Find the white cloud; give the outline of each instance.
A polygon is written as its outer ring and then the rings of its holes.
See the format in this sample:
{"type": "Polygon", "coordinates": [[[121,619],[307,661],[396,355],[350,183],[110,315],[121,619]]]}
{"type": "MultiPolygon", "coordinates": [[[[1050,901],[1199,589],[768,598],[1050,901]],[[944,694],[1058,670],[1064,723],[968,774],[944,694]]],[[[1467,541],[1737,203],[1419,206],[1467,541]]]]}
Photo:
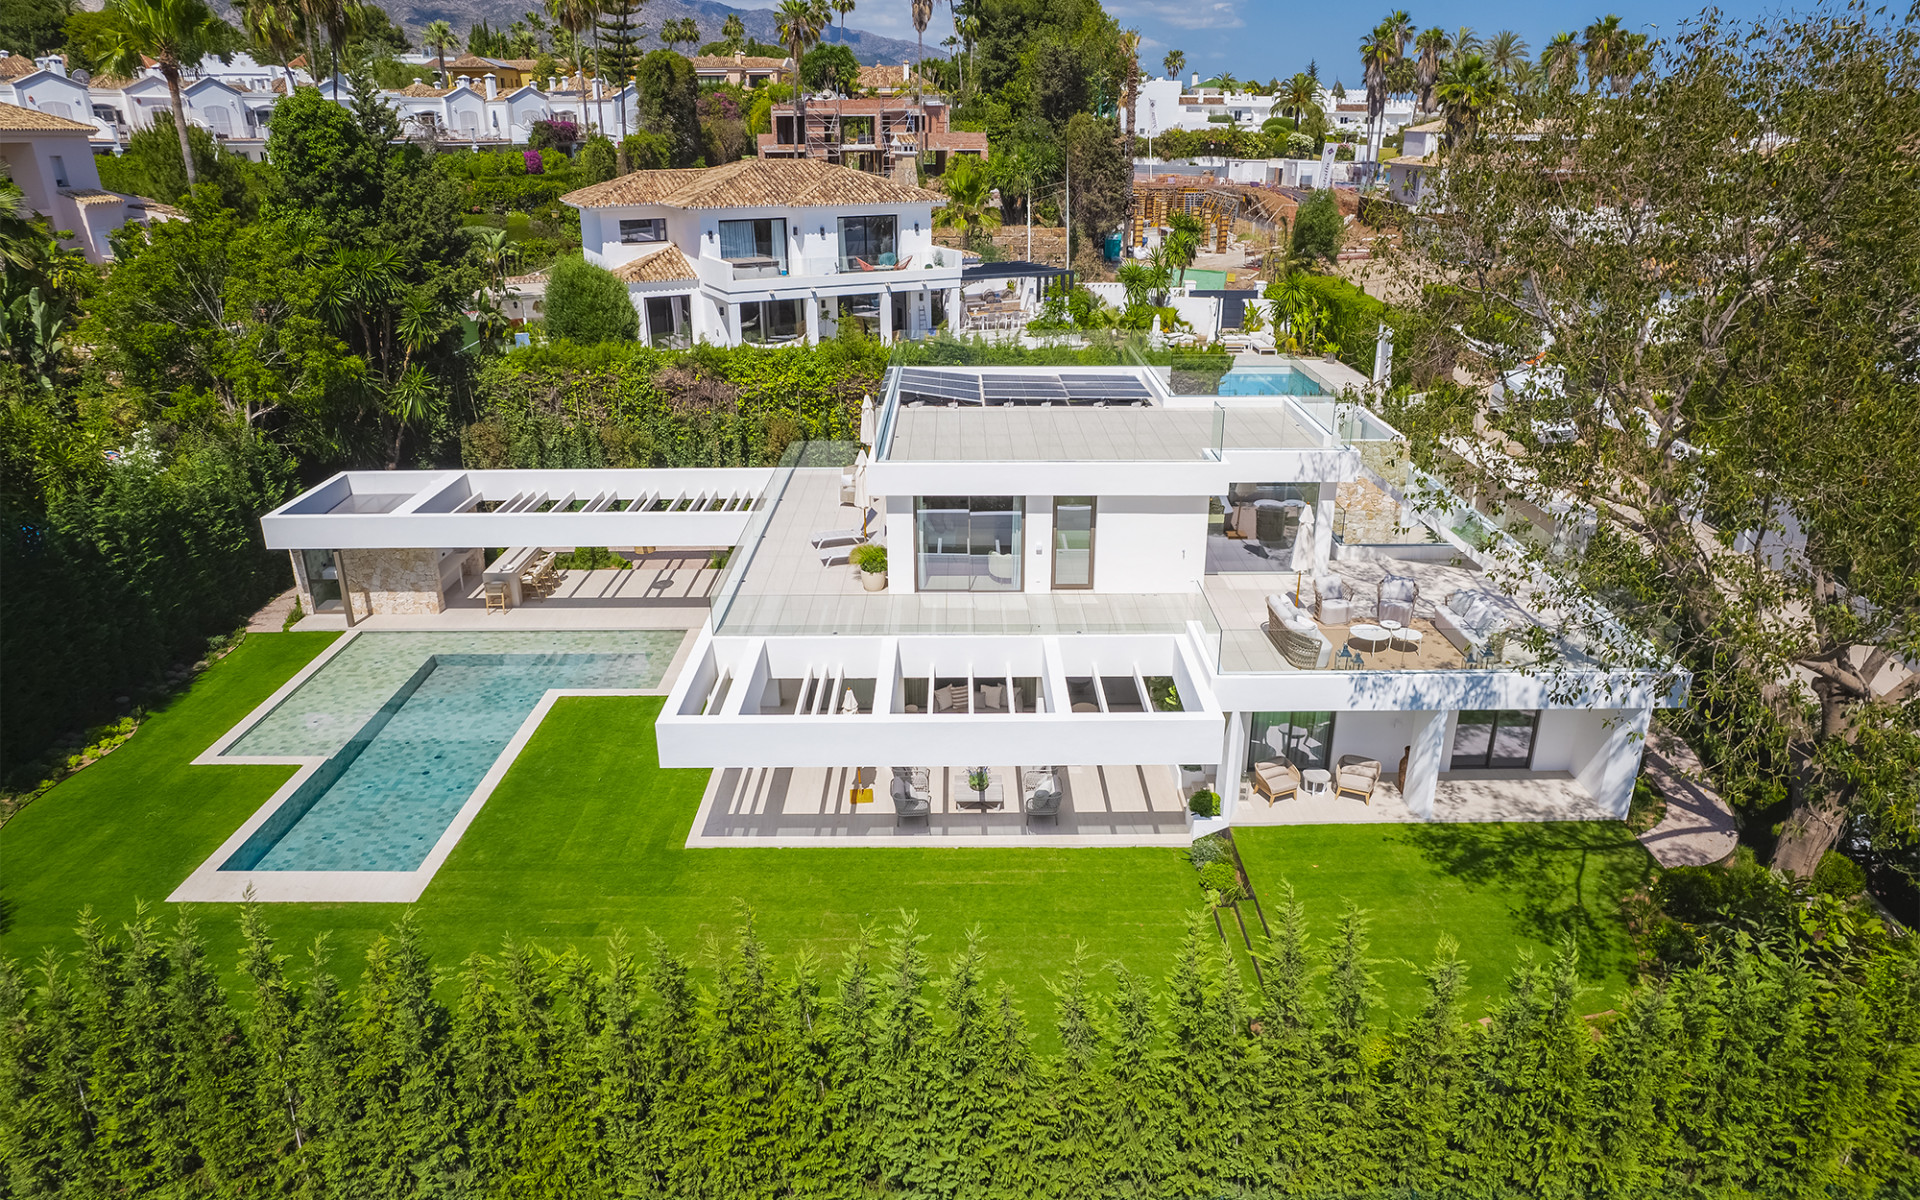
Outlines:
{"type": "Polygon", "coordinates": [[[1167,0],[1125,0],[1108,5],[1123,22],[1130,19],[1158,21],[1186,30],[1231,29],[1243,27],[1245,23],[1239,12],[1240,0],[1198,0],[1192,3],[1180,3],[1167,0]]]}

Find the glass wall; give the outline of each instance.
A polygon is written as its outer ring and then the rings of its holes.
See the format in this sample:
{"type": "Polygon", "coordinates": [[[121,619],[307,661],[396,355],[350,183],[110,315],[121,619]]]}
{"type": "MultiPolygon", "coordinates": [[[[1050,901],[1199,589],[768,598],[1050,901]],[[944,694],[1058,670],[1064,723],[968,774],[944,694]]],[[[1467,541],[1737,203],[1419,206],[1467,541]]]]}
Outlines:
{"type": "Polygon", "coordinates": [[[796,341],[805,335],[805,314],[802,305],[808,301],[794,299],[744,303],[740,305],[742,342],[749,344],[774,344],[796,341]]]}
{"type": "Polygon", "coordinates": [[[1093,586],[1093,550],[1096,501],[1094,497],[1055,497],[1053,539],[1053,569],[1052,586],[1056,589],[1085,589],[1093,586]]]}
{"type": "Polygon", "coordinates": [[[1321,486],[1317,483],[1239,483],[1231,485],[1227,494],[1210,499],[1207,573],[1279,571],[1291,570],[1294,546],[1304,532],[1310,538],[1321,486]]]}
{"type": "Polygon", "coordinates": [[[896,242],[897,218],[891,214],[839,218],[839,227],[841,254],[840,269],[844,272],[896,267],[896,242]]]}
{"type": "Polygon", "coordinates": [[[317,608],[327,603],[341,601],[341,592],[332,551],[307,549],[302,551],[303,562],[311,596],[317,608]]]}
{"type": "Polygon", "coordinates": [[[1333,736],[1334,713],[1330,712],[1256,712],[1251,714],[1248,765],[1268,760],[1288,760],[1301,770],[1331,768],[1330,752],[1333,736]]]}
{"type": "Polygon", "coordinates": [[[1529,769],[1539,715],[1539,711],[1515,710],[1459,711],[1451,750],[1450,769],[1529,769]]]}
{"type": "Polygon", "coordinates": [[[750,277],[756,272],[783,275],[787,273],[786,220],[777,218],[719,221],[720,257],[735,263],[736,277],[744,274],[750,277]]]}
{"type": "Polygon", "coordinates": [[[922,592],[986,591],[1013,592],[1021,591],[1023,501],[1015,497],[944,497],[915,497],[916,544],[915,549],[916,588],[922,592]]]}

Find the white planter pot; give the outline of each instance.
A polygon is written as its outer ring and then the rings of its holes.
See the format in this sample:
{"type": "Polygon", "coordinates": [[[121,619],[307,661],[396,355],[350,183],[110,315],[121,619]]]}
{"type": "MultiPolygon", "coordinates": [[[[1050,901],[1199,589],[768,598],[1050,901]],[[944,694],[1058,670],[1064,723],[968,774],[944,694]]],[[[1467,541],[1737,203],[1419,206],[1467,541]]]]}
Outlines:
{"type": "Polygon", "coordinates": [[[872,572],[860,571],[864,590],[871,592],[877,592],[885,589],[887,581],[885,572],[872,572]]]}

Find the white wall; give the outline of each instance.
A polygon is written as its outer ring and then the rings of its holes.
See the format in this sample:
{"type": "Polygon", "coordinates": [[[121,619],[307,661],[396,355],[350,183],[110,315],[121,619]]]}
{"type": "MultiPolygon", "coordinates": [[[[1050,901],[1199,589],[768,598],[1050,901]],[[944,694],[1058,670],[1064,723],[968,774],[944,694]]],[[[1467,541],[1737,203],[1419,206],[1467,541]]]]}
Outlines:
{"type": "Polygon", "coordinates": [[[1156,593],[1185,591],[1199,585],[1204,573],[1208,506],[1206,497],[1100,496],[1096,501],[1094,568],[1095,591],[1118,593],[1156,593]]]}

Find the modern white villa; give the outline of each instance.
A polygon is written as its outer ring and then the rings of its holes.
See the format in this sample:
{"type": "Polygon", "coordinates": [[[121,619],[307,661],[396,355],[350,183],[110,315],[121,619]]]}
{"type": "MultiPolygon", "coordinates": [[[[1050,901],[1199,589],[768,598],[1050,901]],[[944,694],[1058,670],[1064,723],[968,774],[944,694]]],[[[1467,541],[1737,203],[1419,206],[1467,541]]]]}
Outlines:
{"type": "Polygon", "coordinates": [[[580,210],[584,256],[625,280],[641,320],[641,338],[657,345],[685,345],[697,340],[723,345],[814,343],[853,320],[884,341],[924,338],[943,326],[960,304],[961,254],[933,243],[933,211],[941,195],[850,168],[804,159],[748,159],[713,168],[639,171],[570,193],[562,200],[580,210]]]}
{"type": "Polygon", "coordinates": [[[1226,372],[1150,364],[1137,355],[1115,367],[896,366],[863,414],[860,446],[809,447],[775,469],[344,472],[263,518],[267,545],[291,552],[310,626],[379,631],[683,628],[656,727],[660,764],[712,772],[688,844],[965,844],[1178,845],[1224,824],[1618,818],[1627,813],[1651,710],[1681,701],[1688,677],[1606,635],[1606,615],[1557,609],[1470,509],[1435,510],[1396,433],[1364,407],[1335,398],[1365,382],[1337,364],[1243,355],[1226,372]],[[546,553],[578,546],[610,546],[635,569],[552,572],[546,553]],[[1219,817],[1195,816],[1188,801],[1205,790],[1221,796],[1219,817]],[[886,548],[884,573],[859,569],[865,544],[886,548]]]}

